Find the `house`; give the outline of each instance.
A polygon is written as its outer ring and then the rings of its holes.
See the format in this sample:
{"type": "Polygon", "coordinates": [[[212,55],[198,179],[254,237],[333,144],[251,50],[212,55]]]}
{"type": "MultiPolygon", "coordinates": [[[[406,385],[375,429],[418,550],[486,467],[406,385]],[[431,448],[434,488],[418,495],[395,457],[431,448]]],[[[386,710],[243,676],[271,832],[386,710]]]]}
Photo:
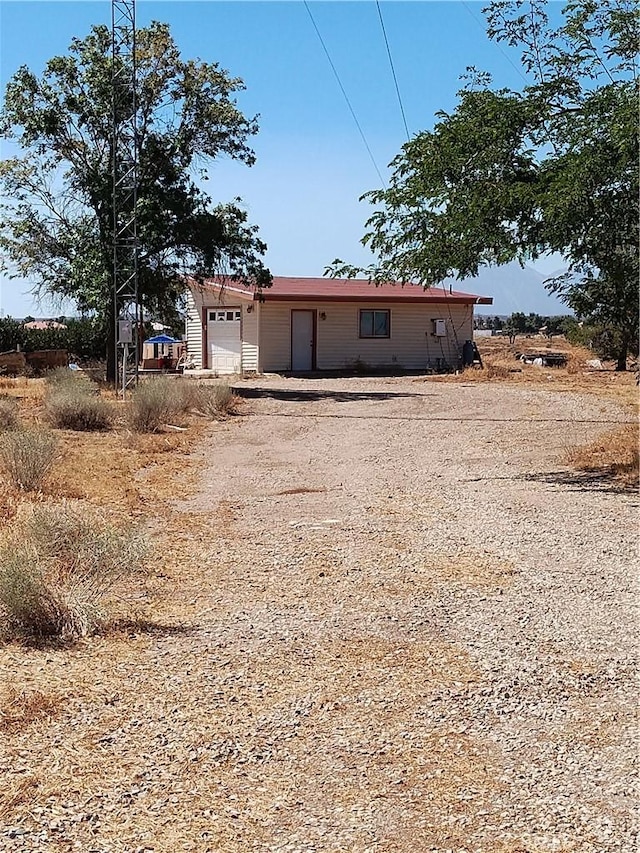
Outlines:
{"type": "Polygon", "coordinates": [[[492,303],[492,299],[439,287],[426,290],[420,285],[389,282],[378,286],[363,280],[275,277],[272,286],[259,293],[238,283],[212,279],[203,283],[189,282],[186,328],[188,355],[196,369],[213,371],[218,374],[354,369],[354,367],[423,370],[460,367],[464,342],[473,338],[473,305],[492,303]]]}

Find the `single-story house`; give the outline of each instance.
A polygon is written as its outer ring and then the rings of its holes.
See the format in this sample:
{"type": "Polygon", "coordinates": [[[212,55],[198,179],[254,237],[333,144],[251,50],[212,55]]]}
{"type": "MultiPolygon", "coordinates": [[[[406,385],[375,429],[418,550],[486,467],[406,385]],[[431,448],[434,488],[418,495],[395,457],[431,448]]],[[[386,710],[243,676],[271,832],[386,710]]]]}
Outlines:
{"type": "Polygon", "coordinates": [[[365,280],[274,277],[272,286],[258,292],[241,284],[214,279],[189,285],[186,327],[188,357],[196,369],[213,371],[217,374],[328,370],[341,370],[359,367],[418,370],[460,367],[464,342],[473,338],[473,311],[476,304],[492,304],[492,299],[439,287],[427,289],[415,284],[387,283],[377,286],[365,280]]]}

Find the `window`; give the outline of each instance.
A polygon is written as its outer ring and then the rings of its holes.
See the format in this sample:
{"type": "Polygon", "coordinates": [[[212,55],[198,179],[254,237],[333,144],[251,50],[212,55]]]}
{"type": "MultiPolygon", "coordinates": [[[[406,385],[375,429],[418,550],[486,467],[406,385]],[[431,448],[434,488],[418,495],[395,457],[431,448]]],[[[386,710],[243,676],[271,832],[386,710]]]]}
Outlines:
{"type": "Polygon", "coordinates": [[[219,311],[213,310],[209,311],[209,322],[235,322],[241,320],[241,311],[234,309],[235,310],[223,311],[219,311]]]}
{"type": "Polygon", "coordinates": [[[360,310],[359,334],[360,338],[390,338],[390,310],[360,310]]]}

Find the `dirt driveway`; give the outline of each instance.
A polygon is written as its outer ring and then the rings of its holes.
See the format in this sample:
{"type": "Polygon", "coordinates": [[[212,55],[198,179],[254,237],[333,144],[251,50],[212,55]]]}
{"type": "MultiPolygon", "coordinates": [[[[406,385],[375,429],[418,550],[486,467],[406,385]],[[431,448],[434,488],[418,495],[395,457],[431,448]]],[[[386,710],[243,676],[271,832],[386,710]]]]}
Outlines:
{"type": "Polygon", "coordinates": [[[203,490],[191,510],[217,516],[208,553],[217,591],[211,641],[234,652],[230,666],[238,702],[252,709],[233,737],[247,769],[239,820],[257,831],[259,850],[635,850],[630,813],[635,802],[629,789],[634,751],[632,659],[635,646],[631,563],[637,520],[637,499],[567,472],[561,459],[570,443],[586,441],[625,416],[608,404],[573,395],[501,386],[456,386],[410,381],[355,380],[245,382],[251,416],[228,426],[218,445],[203,449],[203,490]]]}
{"type": "MultiPolygon", "coordinates": [[[[631,853],[636,850],[634,651],[637,643],[632,564],[636,546],[638,496],[569,472],[562,460],[567,446],[590,439],[629,416],[609,402],[586,396],[507,385],[449,385],[417,380],[245,381],[245,416],[213,428],[210,441],[197,451],[201,472],[198,493],[178,506],[178,522],[170,536],[186,567],[165,615],[179,602],[184,629],[133,640],[130,659],[110,668],[107,659],[96,663],[101,691],[118,691],[118,700],[97,709],[79,705],[46,735],[63,741],[81,721],[93,734],[76,746],[75,774],[87,763],[105,775],[74,809],[100,819],[68,821],[54,838],[24,819],[28,834],[11,836],[7,849],[121,851],[258,851],[262,853],[386,853],[408,851],[631,853]]],[[[50,772],[63,785],[71,772],[58,755],[38,759],[39,772],[50,772]]]]}

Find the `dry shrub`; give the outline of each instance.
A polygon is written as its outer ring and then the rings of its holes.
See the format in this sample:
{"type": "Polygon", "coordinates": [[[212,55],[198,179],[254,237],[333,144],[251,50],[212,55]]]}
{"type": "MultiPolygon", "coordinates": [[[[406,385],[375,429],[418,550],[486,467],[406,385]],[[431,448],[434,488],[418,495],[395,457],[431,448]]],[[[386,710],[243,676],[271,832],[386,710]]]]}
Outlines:
{"type": "Polygon", "coordinates": [[[4,399],[0,399],[0,431],[14,430],[19,428],[19,420],[18,407],[16,401],[12,399],[6,398],[4,399]]]}
{"type": "Polygon", "coordinates": [[[41,487],[44,480],[54,463],[58,453],[58,443],[56,438],[50,431],[39,429],[21,429],[4,433],[0,438],[0,467],[8,481],[15,487],[24,491],[33,491],[41,487]]]}
{"type": "Polygon", "coordinates": [[[200,385],[195,387],[191,406],[199,413],[207,417],[215,419],[221,419],[237,413],[239,400],[227,383],[206,386],[200,385]]]}
{"type": "Polygon", "coordinates": [[[151,432],[157,432],[162,426],[170,423],[190,408],[191,403],[190,398],[191,394],[181,382],[164,377],[158,377],[142,382],[134,391],[129,412],[129,424],[134,431],[146,433],[151,432]]]}
{"type": "Polygon", "coordinates": [[[101,431],[110,429],[113,423],[114,417],[113,409],[107,402],[87,393],[85,389],[69,386],[64,384],[48,397],[46,404],[47,417],[52,425],[59,428],[80,431],[101,431]]]}
{"type": "Polygon", "coordinates": [[[84,373],[72,370],[67,367],[56,367],[46,372],[44,377],[46,385],[51,389],[57,389],[61,387],[71,387],[83,390],[88,393],[97,393],[97,387],[84,373]]]}
{"type": "Polygon", "coordinates": [[[638,424],[630,424],[609,432],[587,445],[570,449],[567,454],[568,462],[578,470],[589,472],[605,472],[630,485],[638,484],[640,480],[639,465],[640,452],[639,447],[640,438],[638,424]]]}
{"type": "Polygon", "coordinates": [[[508,367],[498,362],[492,361],[488,361],[485,365],[486,377],[489,379],[503,379],[512,378],[511,369],[508,367]]]}
{"type": "Polygon", "coordinates": [[[77,639],[93,632],[105,621],[107,601],[122,580],[142,568],[146,548],[143,540],[132,530],[121,531],[109,526],[97,513],[82,506],[36,504],[25,509],[17,518],[0,551],[0,609],[9,636],[38,640],[50,638],[77,639]]]}

